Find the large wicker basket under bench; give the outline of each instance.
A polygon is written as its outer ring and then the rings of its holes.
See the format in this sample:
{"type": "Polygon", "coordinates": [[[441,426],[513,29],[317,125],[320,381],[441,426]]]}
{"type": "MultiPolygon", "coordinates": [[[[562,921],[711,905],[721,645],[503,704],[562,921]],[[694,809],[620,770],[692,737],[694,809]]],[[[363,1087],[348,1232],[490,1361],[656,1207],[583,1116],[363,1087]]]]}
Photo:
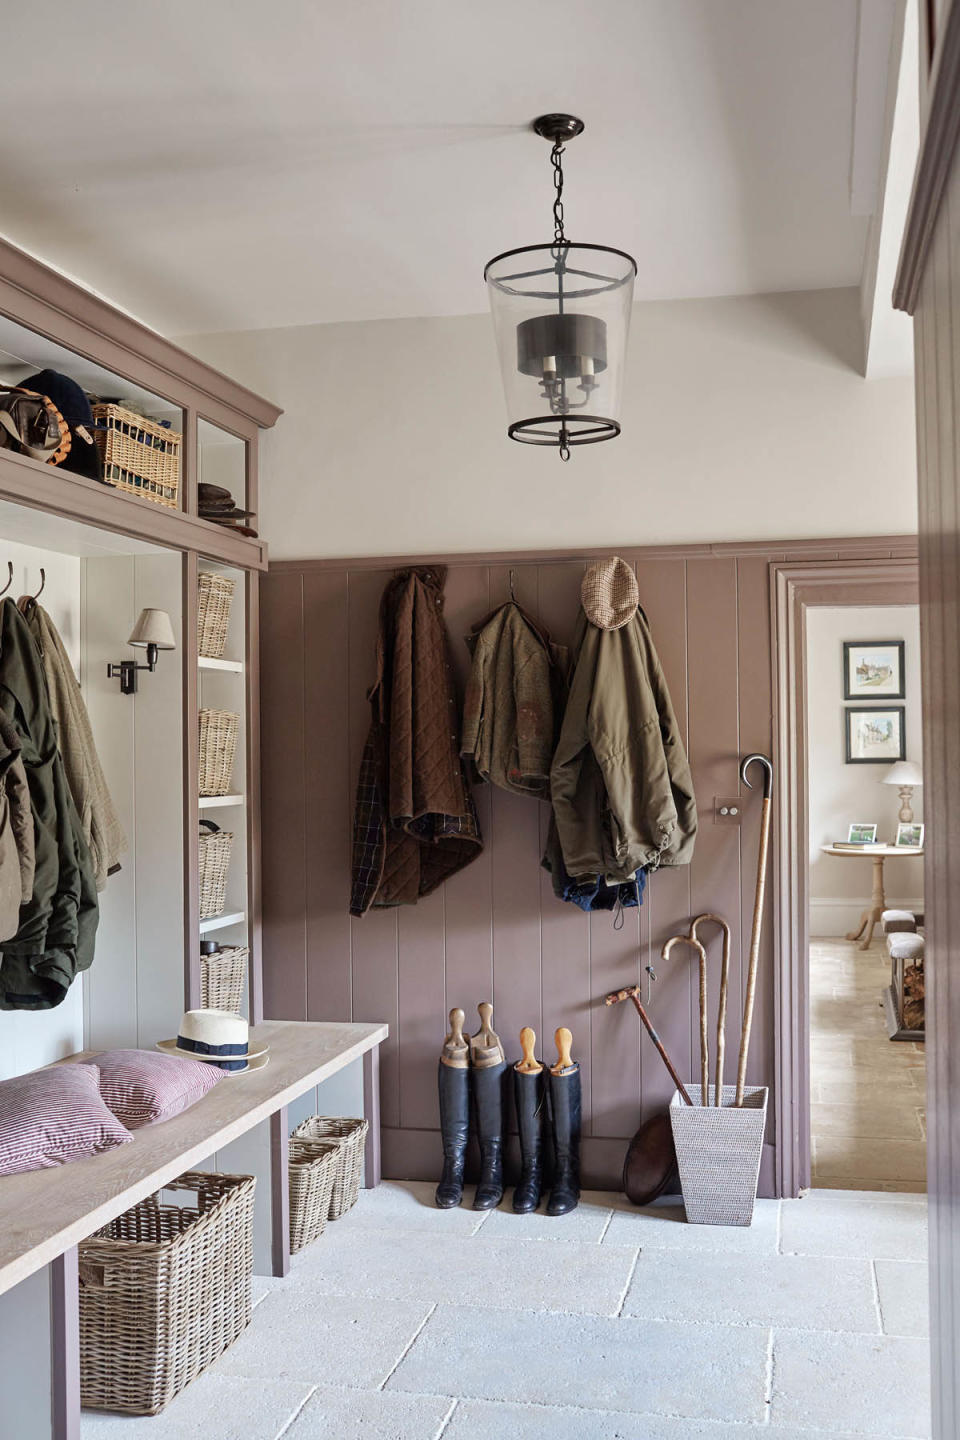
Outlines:
{"type": "Polygon", "coordinates": [[[136,1132],[132,1143],[69,1166],[0,1178],[0,1393],[3,1397],[3,1431],[23,1440],[79,1440],[80,1403],[77,1245],[185,1171],[209,1168],[215,1152],[219,1169],[257,1176],[254,1224],[254,1273],[283,1275],[289,1266],[288,1201],[288,1104],[357,1060],[363,1062],[364,1109],[368,1122],[365,1183],[370,1186],[379,1182],[379,1046],[389,1033],[386,1024],[269,1022],[251,1029],[251,1040],[268,1044],[271,1058],[265,1068],[225,1079],[193,1107],[172,1120],[136,1132]]]}

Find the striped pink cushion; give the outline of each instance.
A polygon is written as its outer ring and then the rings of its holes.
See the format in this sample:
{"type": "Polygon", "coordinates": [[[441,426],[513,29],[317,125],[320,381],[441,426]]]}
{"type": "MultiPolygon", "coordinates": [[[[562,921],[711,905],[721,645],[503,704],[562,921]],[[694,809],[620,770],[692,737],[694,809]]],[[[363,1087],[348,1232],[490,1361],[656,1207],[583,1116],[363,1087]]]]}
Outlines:
{"type": "Polygon", "coordinates": [[[96,1066],[66,1064],[50,1067],[0,1082],[0,1175],[50,1168],[115,1148],[133,1139],[104,1103],[99,1091],[99,1072],[96,1066]]]}
{"type": "Polygon", "coordinates": [[[191,1106],[224,1077],[219,1067],[201,1061],[134,1049],[111,1051],[96,1055],[91,1064],[99,1068],[101,1097],[121,1123],[131,1130],[172,1118],[191,1106]]]}

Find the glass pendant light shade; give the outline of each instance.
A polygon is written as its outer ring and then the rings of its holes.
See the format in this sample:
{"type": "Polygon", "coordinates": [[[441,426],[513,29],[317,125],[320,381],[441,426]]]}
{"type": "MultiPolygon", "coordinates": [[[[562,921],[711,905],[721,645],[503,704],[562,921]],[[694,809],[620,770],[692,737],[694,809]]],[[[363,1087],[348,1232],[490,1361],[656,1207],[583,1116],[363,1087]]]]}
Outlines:
{"type": "Polygon", "coordinates": [[[559,244],[525,247],[502,254],[486,264],[485,273],[506,397],[509,437],[527,443],[565,447],[599,441],[619,435],[622,385],[636,266],[630,255],[612,248],[564,241],[559,244]]]}

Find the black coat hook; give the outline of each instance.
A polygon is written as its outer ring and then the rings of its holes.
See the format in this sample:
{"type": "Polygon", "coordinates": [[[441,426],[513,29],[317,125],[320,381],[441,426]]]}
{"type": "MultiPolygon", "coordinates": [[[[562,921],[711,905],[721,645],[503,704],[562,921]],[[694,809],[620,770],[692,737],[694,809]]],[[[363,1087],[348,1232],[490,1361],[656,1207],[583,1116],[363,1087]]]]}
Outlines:
{"type": "Polygon", "coordinates": [[[8,580],[5,586],[0,591],[0,596],[4,595],[12,587],[14,568],[12,562],[8,561],[8,580]]]}

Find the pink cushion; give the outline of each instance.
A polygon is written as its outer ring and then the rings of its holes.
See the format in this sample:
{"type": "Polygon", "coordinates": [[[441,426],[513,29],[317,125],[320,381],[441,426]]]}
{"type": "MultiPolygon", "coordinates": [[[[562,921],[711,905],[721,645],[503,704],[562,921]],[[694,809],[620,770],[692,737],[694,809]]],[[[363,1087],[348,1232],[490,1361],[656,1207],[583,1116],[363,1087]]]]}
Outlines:
{"type": "Polygon", "coordinates": [[[105,1104],[99,1092],[99,1071],[96,1066],[65,1064],[31,1072],[0,1083],[0,1176],[51,1167],[110,1150],[133,1139],[105,1104]]]}
{"type": "Polygon", "coordinates": [[[131,1130],[172,1118],[191,1106],[224,1077],[219,1067],[201,1061],[166,1055],[155,1052],[129,1049],[109,1051],[95,1056],[91,1064],[99,1068],[101,1097],[121,1123],[131,1130]]]}

